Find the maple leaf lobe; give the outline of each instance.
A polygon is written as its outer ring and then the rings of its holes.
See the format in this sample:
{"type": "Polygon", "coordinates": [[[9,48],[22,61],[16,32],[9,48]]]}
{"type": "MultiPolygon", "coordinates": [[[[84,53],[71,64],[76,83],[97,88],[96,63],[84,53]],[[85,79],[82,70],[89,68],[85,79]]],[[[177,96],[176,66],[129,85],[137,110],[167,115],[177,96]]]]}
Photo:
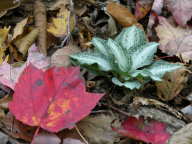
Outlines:
{"type": "Polygon", "coordinates": [[[26,67],[24,71],[20,77],[18,82],[15,87],[15,92],[13,96],[13,100],[9,103],[9,107],[10,111],[14,114],[17,119],[28,125],[33,126],[39,126],[42,128],[52,132],[57,132],[65,128],[72,128],[75,124],[77,122],[89,114],[103,95],[104,94],[99,94],[86,92],[84,81],[80,77],[80,67],[68,67],[70,68],[58,67],[60,68],[53,67],[45,71],[42,71],[31,64],[26,67]]]}

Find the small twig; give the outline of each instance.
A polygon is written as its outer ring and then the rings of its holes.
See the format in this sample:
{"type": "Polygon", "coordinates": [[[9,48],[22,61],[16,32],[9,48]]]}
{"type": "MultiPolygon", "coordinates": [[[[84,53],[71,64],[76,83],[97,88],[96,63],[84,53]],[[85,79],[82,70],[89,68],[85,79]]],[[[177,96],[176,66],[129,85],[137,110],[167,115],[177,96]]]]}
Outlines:
{"type": "Polygon", "coordinates": [[[85,144],[89,144],[87,140],[85,138],[81,133],[78,127],[77,126],[76,124],[75,128],[77,132],[82,139],[85,143],[85,144]]]}

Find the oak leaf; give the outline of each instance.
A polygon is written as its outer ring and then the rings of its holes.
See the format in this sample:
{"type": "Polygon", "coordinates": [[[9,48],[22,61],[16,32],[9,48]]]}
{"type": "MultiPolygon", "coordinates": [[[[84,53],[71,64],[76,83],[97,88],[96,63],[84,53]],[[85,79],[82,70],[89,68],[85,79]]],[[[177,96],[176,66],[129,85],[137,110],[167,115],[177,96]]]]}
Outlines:
{"type": "Polygon", "coordinates": [[[20,77],[18,82],[15,87],[15,91],[13,96],[13,100],[9,103],[9,107],[10,111],[14,114],[17,119],[28,125],[33,126],[38,126],[42,128],[51,132],[57,132],[65,128],[73,128],[77,122],[89,114],[103,95],[103,94],[88,93],[85,88],[84,81],[80,77],[80,67],[71,67],[67,68],[61,67],[58,68],[54,67],[50,68],[45,71],[37,68],[30,63],[25,69],[20,77]]]}
{"type": "Polygon", "coordinates": [[[181,56],[183,60],[187,62],[191,59],[192,59],[192,30],[188,29],[185,29],[181,27],[175,27],[169,23],[167,19],[161,16],[158,17],[160,24],[156,27],[156,31],[158,36],[160,39],[160,47],[159,47],[163,52],[168,54],[169,55],[174,55],[181,56]]]}

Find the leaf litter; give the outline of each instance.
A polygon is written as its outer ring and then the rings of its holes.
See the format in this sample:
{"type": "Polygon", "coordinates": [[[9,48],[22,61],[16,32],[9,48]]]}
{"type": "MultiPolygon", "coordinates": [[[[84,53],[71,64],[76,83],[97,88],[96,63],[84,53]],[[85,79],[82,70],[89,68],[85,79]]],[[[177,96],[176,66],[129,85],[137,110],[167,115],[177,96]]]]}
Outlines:
{"type": "MultiPolygon", "coordinates": [[[[2,135],[5,139],[0,137],[0,141],[4,143],[25,143],[40,144],[44,143],[51,144],[142,144],[148,143],[159,144],[174,143],[181,139],[181,143],[190,144],[191,135],[189,131],[191,119],[191,101],[189,97],[192,91],[191,66],[191,0],[153,0],[121,1],[117,2],[113,2],[109,0],[74,0],[56,0],[52,1],[44,0],[36,0],[36,2],[31,0],[17,1],[8,0],[7,2],[0,2],[1,23],[0,34],[0,116],[1,116],[0,123],[2,135]],[[115,44],[112,40],[105,45],[106,38],[107,39],[117,37],[123,29],[128,29],[135,26],[142,32],[147,42],[155,42],[160,44],[157,48],[157,53],[150,51],[156,55],[151,59],[152,63],[157,60],[158,62],[167,61],[166,63],[179,63],[183,67],[177,70],[165,74],[161,82],[156,82],[155,77],[152,78],[155,82],[145,78],[150,75],[145,71],[149,67],[140,68],[129,77],[125,71],[119,72],[117,67],[124,62],[123,57],[118,56],[120,47],[114,49],[115,44]],[[98,71],[97,64],[79,68],[70,58],[71,55],[82,52],[89,53],[93,52],[93,44],[100,51],[104,50],[102,44],[109,55],[108,59],[113,62],[113,55],[117,59],[116,64],[109,63],[113,68],[109,73],[98,71]],[[144,84],[137,90],[131,90],[124,87],[115,86],[115,84],[121,84],[125,81],[129,81],[132,76],[144,84]],[[110,80],[114,76],[119,79],[113,84],[110,80]],[[97,42],[92,41],[93,37],[102,38],[96,40],[97,42]],[[117,53],[110,54],[112,48],[117,53]],[[31,17],[32,12],[34,17],[31,17]]],[[[117,39],[127,40],[127,43],[134,43],[130,32],[127,36],[122,34],[117,39]]],[[[158,69],[164,71],[167,67],[160,65],[158,69]]],[[[137,55],[132,61],[132,67],[137,61],[137,55]]],[[[134,52],[137,48],[133,48],[128,52],[134,52]]],[[[106,68],[103,63],[99,63],[101,67],[106,68]]],[[[148,57],[150,53],[145,53],[144,56],[148,57]]],[[[127,64],[121,65],[121,70],[127,64]]],[[[156,74],[154,68],[151,74],[156,74]]]]}

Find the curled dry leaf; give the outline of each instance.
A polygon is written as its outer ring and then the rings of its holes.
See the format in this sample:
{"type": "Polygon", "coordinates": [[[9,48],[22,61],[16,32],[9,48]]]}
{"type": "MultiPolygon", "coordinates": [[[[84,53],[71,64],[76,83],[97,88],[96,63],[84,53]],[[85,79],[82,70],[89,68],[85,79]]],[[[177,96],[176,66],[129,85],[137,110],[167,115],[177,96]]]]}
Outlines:
{"type": "Polygon", "coordinates": [[[20,39],[17,39],[14,43],[17,47],[19,52],[22,53],[23,57],[24,56],[26,55],[28,50],[35,41],[39,33],[39,30],[36,28],[34,29],[29,33],[20,39]]]}
{"type": "Polygon", "coordinates": [[[192,136],[192,123],[190,123],[184,126],[184,127],[180,129],[176,132],[173,134],[168,143],[169,144],[191,144],[192,142],[192,138],[191,140],[192,136]]]}
{"type": "Polygon", "coordinates": [[[151,9],[153,2],[153,0],[139,0],[138,2],[137,0],[135,12],[135,16],[137,19],[138,20],[139,20],[145,17],[151,9]]]}
{"type": "Polygon", "coordinates": [[[34,138],[32,142],[32,144],[60,144],[61,142],[60,138],[56,135],[54,134],[50,134],[46,133],[48,134],[41,133],[36,136],[34,138]]]}
{"type": "Polygon", "coordinates": [[[155,120],[145,120],[142,118],[128,117],[122,124],[122,129],[116,130],[118,129],[114,129],[118,132],[123,135],[134,139],[143,141],[147,143],[158,144],[166,144],[167,140],[169,139],[170,135],[167,131],[166,128],[167,127],[166,124],[155,120]]]}
{"type": "Polygon", "coordinates": [[[165,0],[166,4],[168,8],[172,13],[176,22],[180,25],[183,26],[185,26],[190,19],[191,21],[192,15],[192,1],[190,0],[165,0]]]}
{"type": "Polygon", "coordinates": [[[111,2],[107,4],[107,12],[118,21],[118,23],[125,27],[131,26],[132,25],[137,24],[137,20],[135,16],[131,13],[129,9],[120,4],[113,2],[111,2]]]}
{"type": "MultiPolygon", "coordinates": [[[[79,122],[78,127],[82,133],[87,139],[90,143],[99,144],[114,144],[115,141],[118,141],[119,137],[117,133],[111,129],[111,124],[116,118],[113,116],[101,114],[100,115],[92,116],[90,116],[79,122]]],[[[116,120],[116,125],[121,125],[117,122],[116,120]]]]}
{"type": "Polygon", "coordinates": [[[158,36],[160,39],[160,48],[161,50],[169,55],[174,55],[181,56],[184,61],[187,62],[192,59],[192,30],[190,29],[185,29],[178,26],[179,27],[175,27],[168,22],[168,20],[163,17],[159,16],[159,22],[160,24],[156,27],[156,31],[158,36]]]}
{"type": "Polygon", "coordinates": [[[186,82],[187,82],[188,78],[187,76],[187,72],[186,68],[180,68],[173,72],[170,72],[165,75],[163,79],[163,81],[159,82],[157,82],[155,83],[157,87],[157,94],[160,99],[164,101],[168,101],[171,100],[177,96],[184,87],[186,82]]]}
{"type": "Polygon", "coordinates": [[[54,67],[50,68],[45,71],[37,68],[30,63],[25,69],[19,79],[15,87],[14,91],[13,100],[9,104],[9,109],[12,114],[19,120],[28,125],[33,126],[38,126],[48,131],[53,132],[57,132],[65,128],[72,128],[76,125],[74,124],[79,121],[90,113],[97,103],[101,98],[103,94],[92,93],[86,92],[85,86],[84,82],[80,76],[80,67],[71,67],[67,68],[61,67],[58,68],[54,67]]]}
{"type": "Polygon", "coordinates": [[[73,43],[70,43],[70,44],[61,49],[58,49],[51,57],[51,64],[54,66],[62,66],[66,67],[70,65],[71,62],[70,61],[69,55],[79,52],[80,52],[80,50],[78,46],[73,43]]]}
{"type": "Polygon", "coordinates": [[[16,38],[16,37],[20,35],[24,32],[24,28],[28,21],[28,17],[24,19],[20,22],[18,23],[17,24],[14,29],[12,40],[16,38]]]}
{"type": "Polygon", "coordinates": [[[71,14],[71,13],[67,8],[63,8],[62,10],[61,8],[57,16],[57,17],[52,19],[52,23],[48,25],[48,27],[47,31],[54,35],[56,37],[63,37],[67,35],[74,29],[75,23],[75,16],[71,14]]]}

